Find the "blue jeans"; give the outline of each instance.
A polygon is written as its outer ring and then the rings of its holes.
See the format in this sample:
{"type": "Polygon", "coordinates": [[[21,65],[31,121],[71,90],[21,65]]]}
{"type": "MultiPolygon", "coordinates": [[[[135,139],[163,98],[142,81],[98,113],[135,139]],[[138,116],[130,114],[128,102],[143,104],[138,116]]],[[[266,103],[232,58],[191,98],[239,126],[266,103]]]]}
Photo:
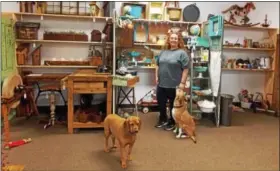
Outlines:
{"type": "Polygon", "coordinates": [[[159,120],[164,122],[168,120],[167,114],[166,111],[167,104],[167,100],[169,100],[170,112],[170,121],[173,125],[175,122],[172,116],[172,111],[174,100],[176,96],[176,89],[174,88],[165,88],[157,86],[157,99],[160,111],[160,115],[159,120]]]}

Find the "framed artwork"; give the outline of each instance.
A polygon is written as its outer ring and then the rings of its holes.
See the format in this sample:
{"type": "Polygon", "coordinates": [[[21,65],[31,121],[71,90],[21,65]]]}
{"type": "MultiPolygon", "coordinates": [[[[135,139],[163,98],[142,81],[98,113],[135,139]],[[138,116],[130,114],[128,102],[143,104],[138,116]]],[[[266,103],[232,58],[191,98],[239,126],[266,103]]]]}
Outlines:
{"type": "Polygon", "coordinates": [[[166,2],[165,3],[165,7],[168,7],[179,8],[179,2],[177,1],[168,1],[166,2]]]}

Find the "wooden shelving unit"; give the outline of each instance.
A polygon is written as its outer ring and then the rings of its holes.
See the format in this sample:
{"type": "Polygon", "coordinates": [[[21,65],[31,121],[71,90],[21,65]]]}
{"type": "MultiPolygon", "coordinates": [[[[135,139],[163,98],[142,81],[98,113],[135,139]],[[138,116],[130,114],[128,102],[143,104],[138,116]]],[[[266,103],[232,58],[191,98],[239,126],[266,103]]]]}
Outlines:
{"type": "Polygon", "coordinates": [[[52,14],[45,14],[29,13],[24,13],[20,12],[18,13],[13,13],[18,17],[38,17],[55,18],[61,18],[76,19],[74,18],[83,19],[92,19],[94,18],[95,20],[106,21],[112,20],[112,17],[106,17],[90,16],[74,15],[68,15],[52,14]]]}
{"type": "Polygon", "coordinates": [[[161,20],[157,20],[141,19],[135,19],[132,21],[137,22],[149,23],[153,24],[151,23],[162,24],[202,24],[202,22],[193,22],[177,21],[171,21],[161,20]]]}
{"type": "Polygon", "coordinates": [[[274,28],[266,27],[268,28],[264,27],[255,26],[253,27],[249,27],[235,26],[227,24],[226,25],[225,23],[224,28],[228,29],[232,29],[247,30],[264,30],[262,31],[267,30],[265,31],[270,30],[276,30],[279,28],[274,28]]]}
{"type": "Polygon", "coordinates": [[[16,39],[16,42],[19,43],[64,43],[79,44],[97,45],[104,46],[104,44],[108,45],[112,45],[114,43],[110,42],[104,42],[106,43],[101,42],[97,42],[83,41],[71,41],[55,40],[30,40],[16,39]]]}
{"type": "MultiPolygon", "coordinates": [[[[28,13],[24,13],[20,12],[18,13],[14,13],[13,16],[14,21],[28,21],[31,19],[32,21],[37,20],[40,22],[44,20],[55,19],[60,19],[69,21],[73,20],[75,22],[77,18],[78,19],[87,20],[89,21],[94,20],[94,22],[103,22],[112,21],[112,17],[87,16],[77,15],[72,15],[52,14],[46,14],[28,13]]],[[[55,43],[72,44],[77,44],[92,45],[106,49],[112,49],[113,47],[113,42],[91,42],[89,38],[89,41],[74,41],[54,40],[45,40],[41,39],[37,40],[32,40],[16,39],[15,42],[16,42],[16,46],[22,43],[49,44],[55,43]]],[[[90,68],[94,69],[98,67],[96,66],[84,66],[80,65],[76,66],[57,66],[37,65],[16,65],[20,73],[22,68],[23,69],[30,68],[28,69],[37,68],[47,68],[45,69],[51,68],[61,68],[59,69],[68,68],[90,68]]]]}
{"type": "Polygon", "coordinates": [[[248,48],[238,47],[234,47],[224,46],[223,49],[233,50],[248,51],[275,51],[275,49],[273,48],[248,48]]]}
{"type": "Polygon", "coordinates": [[[66,66],[58,65],[50,65],[52,66],[44,65],[17,65],[17,68],[54,68],[59,69],[74,68],[90,68],[95,69],[98,67],[96,66],[87,66],[77,65],[79,66],[71,65],[66,66]]]}
{"type": "MultiPolygon", "coordinates": [[[[95,50],[100,50],[103,57],[103,64],[105,64],[108,56],[111,58],[110,53],[107,52],[107,49],[114,50],[114,42],[107,42],[99,41],[101,42],[91,41],[90,32],[93,30],[98,30],[102,33],[103,29],[107,28],[106,22],[113,22],[113,17],[86,16],[78,15],[45,14],[29,13],[19,13],[13,13],[13,18],[14,22],[20,21],[25,22],[35,22],[40,23],[40,31],[38,31],[38,40],[33,40],[15,39],[15,51],[18,46],[22,44],[29,44],[34,46],[40,44],[52,44],[56,45],[61,44],[66,47],[69,47],[71,44],[76,45],[94,46],[95,50]],[[67,31],[71,29],[72,30],[79,31],[79,29],[89,34],[88,41],[75,41],[53,40],[43,40],[40,33],[53,28],[53,30],[63,30],[67,31]],[[78,27],[71,28],[62,25],[57,29],[55,24],[49,23],[53,21],[60,22],[67,22],[70,26],[72,22],[78,27]],[[90,23],[85,28],[79,27],[78,22],[79,21],[90,23]]],[[[111,80],[108,75],[108,79],[104,80],[97,80],[91,79],[93,74],[88,74],[87,72],[84,76],[84,92],[80,91],[76,84],[68,89],[68,101],[69,99],[69,93],[70,91],[71,99],[68,104],[68,109],[71,108],[70,114],[72,119],[75,113],[72,108],[74,104],[73,99],[73,94],[96,93],[102,93],[107,94],[107,105],[106,109],[107,113],[111,113],[112,97],[111,99],[112,94],[111,87],[112,87],[111,80]],[[100,84],[100,82],[106,82],[105,88],[100,89],[97,87],[94,91],[94,93],[92,89],[97,85],[91,85],[94,84],[100,84]],[[88,81],[93,81],[90,85],[90,88],[86,87],[88,81]]],[[[35,65],[33,62],[32,65],[26,63],[23,65],[15,65],[20,73],[25,70],[35,71],[33,73],[43,73],[40,71],[36,71],[39,69],[49,69],[54,71],[58,70],[64,72],[63,70],[64,68],[66,73],[70,69],[86,69],[77,71],[90,71],[94,73],[98,66],[84,64],[84,65],[51,65],[35,65]]],[[[76,121],[71,123],[71,128],[94,128],[103,127],[103,123],[90,122],[86,124],[81,122],[76,121]]],[[[43,54],[45,60],[50,60],[57,56],[46,56],[49,54],[43,54]]],[[[70,54],[68,56],[64,56],[68,61],[74,55],[70,54]]],[[[70,83],[73,82],[72,77],[69,77],[70,83]]],[[[60,55],[62,56],[66,53],[62,51],[60,55]]],[[[83,55],[82,58],[86,59],[88,56],[83,55]]],[[[77,84],[79,87],[81,83],[78,82],[77,84]]],[[[115,54],[113,52],[113,60],[115,54]]],[[[74,58],[74,60],[80,60],[74,58]]],[[[73,133],[73,130],[69,131],[73,133]]],[[[98,75],[103,75],[101,74],[95,74],[98,75]]],[[[69,117],[69,110],[68,115],[69,117]]],[[[66,54],[67,55],[67,49],[66,54]]],[[[17,64],[17,58],[16,61],[17,64]]]]}
{"type": "Polygon", "coordinates": [[[273,72],[273,70],[265,69],[241,69],[237,68],[239,69],[234,69],[222,68],[223,71],[238,71],[253,72],[273,72]]]}
{"type": "Polygon", "coordinates": [[[164,45],[150,43],[138,43],[134,42],[134,45],[137,46],[152,46],[161,47],[164,45]]]}
{"type": "MultiPolygon", "coordinates": [[[[271,66],[271,69],[230,69],[224,68],[221,70],[226,71],[234,71],[255,72],[264,72],[265,76],[264,95],[269,94],[273,94],[275,87],[274,88],[275,75],[276,77],[275,72],[274,72],[277,66],[276,65],[276,61],[279,60],[279,56],[276,55],[277,39],[277,34],[279,34],[279,28],[269,28],[271,27],[266,28],[257,26],[255,27],[248,27],[236,26],[225,24],[224,27],[226,29],[233,29],[239,31],[241,30],[246,31],[256,31],[267,32],[269,37],[273,42],[274,48],[252,48],[232,47],[224,46],[223,49],[226,50],[233,50],[237,52],[242,51],[252,52],[256,52],[260,51],[265,52],[271,56],[273,58],[271,66]]],[[[267,100],[272,104],[273,99],[275,99],[275,93],[272,98],[266,99],[267,100]]]]}

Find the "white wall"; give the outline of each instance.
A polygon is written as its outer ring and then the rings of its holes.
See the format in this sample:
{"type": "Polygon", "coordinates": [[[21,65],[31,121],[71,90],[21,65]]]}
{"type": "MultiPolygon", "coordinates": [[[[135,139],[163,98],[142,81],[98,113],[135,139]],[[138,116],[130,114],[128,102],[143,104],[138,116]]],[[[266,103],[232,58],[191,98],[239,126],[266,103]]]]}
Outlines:
{"type": "MultiPolygon", "coordinates": [[[[222,93],[228,93],[233,95],[237,95],[241,88],[246,88],[253,92],[258,91],[263,91],[264,83],[264,73],[238,72],[224,71],[222,75],[222,93]]],[[[251,12],[249,16],[252,22],[263,22],[265,14],[269,15],[267,19],[272,21],[271,27],[279,27],[279,2],[255,2],[256,10],[251,12]]],[[[65,56],[65,58],[77,58],[84,57],[87,53],[87,46],[82,45],[76,46],[68,46],[68,47],[60,45],[45,45],[43,49],[43,55],[41,56],[56,57],[65,56]]],[[[200,16],[199,21],[206,21],[208,14],[221,14],[221,11],[229,7],[230,5],[235,4],[244,5],[246,2],[196,2],[196,4],[200,10],[200,16]]],[[[136,99],[138,100],[144,96],[154,85],[154,69],[139,69],[138,73],[140,77],[140,82],[136,88],[136,99]]],[[[249,38],[259,39],[263,37],[263,33],[258,31],[253,32],[243,31],[238,32],[231,30],[225,30],[225,36],[224,40],[236,41],[239,37],[240,42],[242,42],[245,35],[249,38]]],[[[57,21],[55,25],[50,23],[44,23],[45,28],[49,27],[53,27],[57,29],[67,29],[74,27],[77,29],[81,29],[89,32],[91,27],[91,22],[87,22],[79,23],[69,21],[71,22],[65,22],[62,24],[57,21]]],[[[260,54],[259,52],[253,53],[240,52],[228,51],[224,51],[224,56],[237,57],[247,57],[247,56],[251,58],[258,57],[266,54],[260,54]]],[[[18,2],[2,2],[1,7],[1,12],[19,12],[18,2]]],[[[195,2],[178,2],[181,9],[188,5],[195,2]]],[[[118,13],[119,13],[122,2],[115,2],[115,6],[118,13]]],[[[95,25],[94,27],[99,28],[103,26],[99,26],[95,25]]]]}
{"type": "MultiPolygon", "coordinates": [[[[250,91],[254,92],[258,91],[263,92],[264,86],[264,73],[260,72],[247,72],[227,71],[223,71],[222,76],[222,93],[228,93],[237,96],[238,92],[243,88],[247,89],[250,91]]],[[[279,2],[254,2],[256,6],[256,10],[251,12],[249,15],[249,17],[253,23],[259,22],[263,24],[265,14],[269,15],[267,19],[271,21],[271,27],[279,28],[279,2]]],[[[233,4],[237,4],[241,6],[244,6],[246,2],[179,2],[179,7],[183,9],[187,5],[195,3],[200,10],[200,17],[198,21],[202,22],[207,20],[208,14],[220,14],[221,16],[221,11],[226,9],[233,4]]],[[[228,40],[235,43],[239,37],[239,42],[242,43],[245,36],[254,40],[258,40],[266,36],[266,32],[256,31],[242,31],[230,30],[226,29],[224,32],[224,40],[228,40]]],[[[149,69],[145,70],[143,69],[139,71],[141,75],[146,75],[141,78],[141,82],[137,89],[139,96],[146,92],[150,90],[143,85],[149,85],[148,88],[152,87],[153,81],[147,76],[154,76],[154,70],[149,69]]],[[[249,57],[251,59],[265,55],[267,53],[255,52],[240,52],[224,50],[223,56],[233,58],[245,58],[249,57]]],[[[116,9],[119,14],[122,4],[122,2],[116,2],[116,9]]],[[[149,2],[143,2],[143,3],[147,4],[149,2]]]]}

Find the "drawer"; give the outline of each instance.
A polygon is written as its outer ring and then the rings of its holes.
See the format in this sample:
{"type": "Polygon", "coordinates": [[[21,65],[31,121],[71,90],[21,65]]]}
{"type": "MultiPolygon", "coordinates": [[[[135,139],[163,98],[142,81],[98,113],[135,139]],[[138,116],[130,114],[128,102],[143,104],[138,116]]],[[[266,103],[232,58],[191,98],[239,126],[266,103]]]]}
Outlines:
{"type": "Polygon", "coordinates": [[[75,89],[73,90],[78,90],[76,89],[81,90],[85,89],[87,90],[92,89],[96,89],[105,88],[105,82],[74,82],[73,88],[75,89]]]}

